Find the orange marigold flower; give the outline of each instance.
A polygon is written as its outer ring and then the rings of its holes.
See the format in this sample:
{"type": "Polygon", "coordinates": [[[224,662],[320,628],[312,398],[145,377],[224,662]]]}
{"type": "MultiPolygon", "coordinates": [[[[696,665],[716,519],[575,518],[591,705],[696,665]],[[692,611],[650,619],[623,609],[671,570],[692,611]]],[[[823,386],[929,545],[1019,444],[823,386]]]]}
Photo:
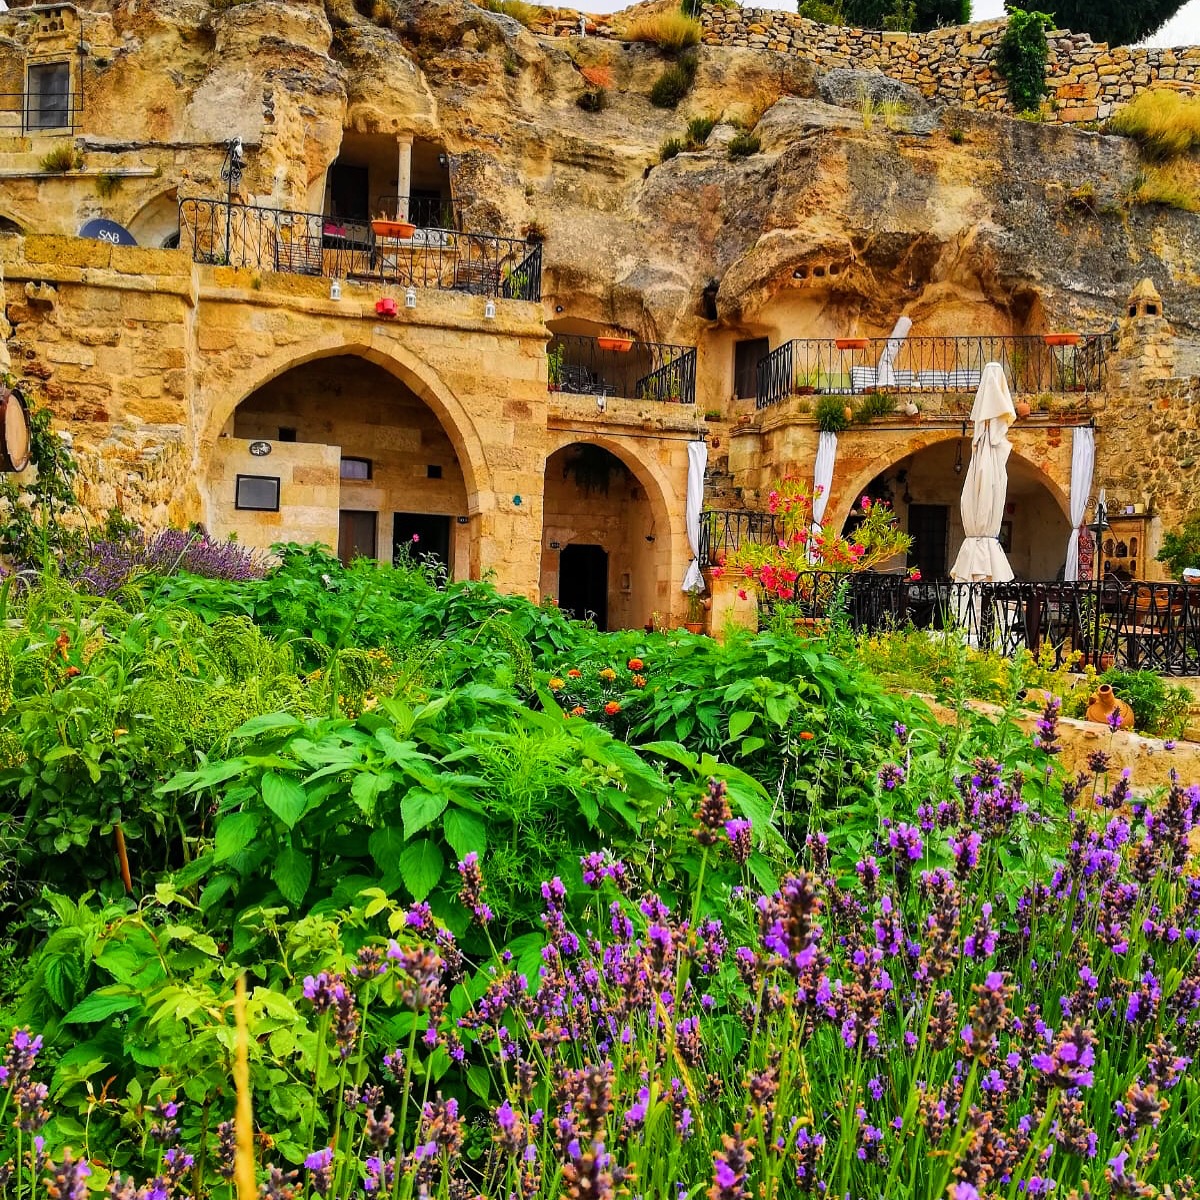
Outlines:
{"type": "Polygon", "coordinates": [[[616,679],[616,672],[611,668],[604,668],[599,673],[599,678],[605,681],[612,681],[616,679]]]}
{"type": "Polygon", "coordinates": [[[641,672],[644,668],[644,662],[640,658],[634,657],[629,660],[627,665],[629,670],[635,672],[641,672]]]}
{"type": "Polygon", "coordinates": [[[586,712],[585,706],[577,705],[571,710],[570,715],[575,716],[583,716],[586,712]]]}
{"type": "Polygon", "coordinates": [[[615,715],[622,709],[619,703],[615,701],[610,701],[605,704],[604,710],[606,714],[610,716],[615,715]]]}
{"type": "Polygon", "coordinates": [[[565,685],[564,680],[558,677],[553,677],[549,679],[548,684],[550,690],[555,691],[561,690],[565,685]]]}
{"type": "Polygon", "coordinates": [[[76,666],[71,666],[67,668],[65,673],[67,678],[72,678],[81,674],[80,668],[76,666]]]}
{"type": "Polygon", "coordinates": [[[581,677],[581,671],[573,668],[568,670],[567,674],[568,678],[576,679],[581,677]]]}
{"type": "Polygon", "coordinates": [[[641,674],[635,674],[632,679],[633,686],[636,688],[644,688],[647,681],[645,676],[641,674]]]}
{"type": "Polygon", "coordinates": [[[812,740],[815,735],[810,731],[802,731],[799,735],[802,740],[812,740]]]}

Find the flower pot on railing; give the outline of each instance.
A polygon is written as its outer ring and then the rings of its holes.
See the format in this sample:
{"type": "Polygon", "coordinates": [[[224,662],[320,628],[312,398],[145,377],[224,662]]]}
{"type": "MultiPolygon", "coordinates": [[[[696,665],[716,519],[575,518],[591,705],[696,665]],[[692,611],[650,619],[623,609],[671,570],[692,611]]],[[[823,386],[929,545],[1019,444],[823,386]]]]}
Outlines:
{"type": "Polygon", "coordinates": [[[596,339],[598,347],[602,350],[626,353],[632,349],[634,342],[634,338],[612,335],[614,336],[601,336],[596,339]]]}
{"type": "Polygon", "coordinates": [[[842,351],[849,350],[865,350],[869,348],[870,342],[870,338],[860,337],[835,338],[835,345],[837,349],[842,351]]]}
{"type": "Polygon", "coordinates": [[[416,224],[407,221],[379,218],[371,221],[371,226],[376,237],[403,240],[412,238],[416,230],[416,224]]]}
{"type": "Polygon", "coordinates": [[[1053,347],[1074,346],[1078,344],[1081,339],[1081,334],[1075,333],[1059,332],[1061,333],[1047,333],[1043,335],[1043,339],[1046,345],[1053,347]]]}

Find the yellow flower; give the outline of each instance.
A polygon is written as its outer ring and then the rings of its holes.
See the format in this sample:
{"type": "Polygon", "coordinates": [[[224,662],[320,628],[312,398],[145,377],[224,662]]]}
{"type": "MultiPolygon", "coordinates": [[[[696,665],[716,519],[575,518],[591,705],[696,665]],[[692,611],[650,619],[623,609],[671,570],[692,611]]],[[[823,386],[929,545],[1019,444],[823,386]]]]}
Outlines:
{"type": "Polygon", "coordinates": [[[556,691],[561,690],[564,686],[564,680],[558,677],[553,677],[548,680],[548,685],[551,691],[556,691]]]}
{"type": "Polygon", "coordinates": [[[616,679],[616,672],[611,668],[604,668],[598,673],[601,680],[608,681],[612,681],[616,679]]]}
{"type": "Polygon", "coordinates": [[[127,734],[128,730],[124,728],[115,728],[113,732],[113,737],[119,737],[127,734]]]}

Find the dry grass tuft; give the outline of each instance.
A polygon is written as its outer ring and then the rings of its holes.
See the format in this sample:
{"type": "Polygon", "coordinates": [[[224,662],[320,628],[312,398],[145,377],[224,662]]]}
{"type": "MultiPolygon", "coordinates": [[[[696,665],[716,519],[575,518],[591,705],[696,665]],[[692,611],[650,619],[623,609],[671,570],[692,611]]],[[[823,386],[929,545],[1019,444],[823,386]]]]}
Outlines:
{"type": "Polygon", "coordinates": [[[528,3],[523,0],[482,0],[482,6],[489,11],[509,16],[526,28],[530,28],[545,15],[544,10],[539,5],[528,3]]]}
{"type": "Polygon", "coordinates": [[[632,19],[619,30],[622,40],[653,43],[662,51],[674,52],[700,43],[701,27],[698,21],[679,10],[640,15],[632,19]]]}
{"type": "Polygon", "coordinates": [[[1189,212],[1200,212],[1200,164],[1192,161],[1181,159],[1165,164],[1146,167],[1140,176],[1132,194],[1133,202],[1141,205],[1157,204],[1189,212]]]}
{"type": "Polygon", "coordinates": [[[1200,96],[1187,96],[1169,89],[1156,89],[1144,92],[1116,111],[1107,123],[1106,131],[1130,137],[1138,142],[1146,159],[1163,162],[1200,148],[1200,96]]]}

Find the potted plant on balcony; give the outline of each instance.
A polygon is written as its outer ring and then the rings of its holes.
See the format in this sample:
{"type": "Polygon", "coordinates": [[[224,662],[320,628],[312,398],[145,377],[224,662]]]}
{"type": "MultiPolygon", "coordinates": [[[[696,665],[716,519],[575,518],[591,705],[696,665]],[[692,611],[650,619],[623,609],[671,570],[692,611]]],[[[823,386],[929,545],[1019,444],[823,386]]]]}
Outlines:
{"type": "Polygon", "coordinates": [[[697,590],[687,592],[688,602],[687,616],[684,627],[691,633],[698,634],[704,633],[704,613],[708,603],[697,590]]]}
{"type": "Polygon", "coordinates": [[[865,350],[869,348],[870,344],[870,339],[866,337],[845,337],[835,339],[835,345],[837,349],[842,351],[851,350],[865,350]]]}
{"type": "Polygon", "coordinates": [[[1043,334],[1043,340],[1047,346],[1056,347],[1064,347],[1077,345],[1081,339],[1080,333],[1062,332],[1056,333],[1047,333],[1043,334]]]}
{"type": "Polygon", "coordinates": [[[611,330],[607,334],[597,337],[596,341],[599,348],[603,350],[623,353],[631,350],[635,339],[617,330],[611,330]]]}
{"type": "Polygon", "coordinates": [[[563,360],[563,347],[559,346],[547,352],[548,390],[552,392],[557,392],[561,389],[563,360]]]}
{"type": "Polygon", "coordinates": [[[834,394],[826,394],[818,400],[815,409],[815,416],[818,427],[822,432],[840,433],[848,428],[853,418],[853,408],[847,404],[844,397],[834,394]]]}
{"type": "Polygon", "coordinates": [[[372,230],[377,238],[381,238],[401,240],[411,239],[415,233],[417,227],[414,223],[398,218],[391,218],[382,212],[378,217],[372,220],[371,224],[372,230]]]}

